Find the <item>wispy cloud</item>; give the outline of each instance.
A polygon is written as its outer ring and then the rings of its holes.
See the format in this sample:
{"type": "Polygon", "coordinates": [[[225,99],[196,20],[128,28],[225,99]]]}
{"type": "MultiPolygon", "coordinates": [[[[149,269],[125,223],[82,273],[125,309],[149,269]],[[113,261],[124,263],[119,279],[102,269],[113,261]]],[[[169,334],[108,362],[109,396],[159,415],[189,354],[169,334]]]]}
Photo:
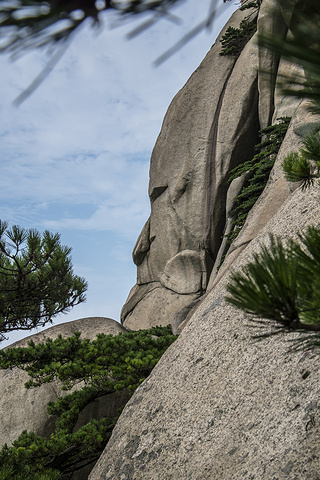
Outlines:
{"type": "Polygon", "coordinates": [[[109,30],[107,20],[106,25],[97,36],[88,27],[78,35],[50,76],[18,109],[11,104],[14,98],[23,91],[41,70],[48,58],[45,53],[35,52],[11,64],[5,56],[0,58],[0,87],[2,94],[0,105],[1,174],[0,179],[0,217],[27,227],[47,228],[61,232],[63,242],[73,247],[75,266],[86,273],[91,287],[86,306],[80,306],[62,320],[88,315],[116,316],[115,310],[119,312],[130,287],[135,281],[135,268],[131,261],[131,249],[138,234],[149,214],[149,207],[147,195],[149,159],[167,107],[174,96],[201,61],[230,12],[230,5],[225,6],[225,14],[216,25],[211,35],[201,34],[158,69],[152,66],[153,61],[180,38],[187,29],[204,18],[211,0],[202,2],[186,2],[175,12],[183,18],[182,26],[176,26],[165,20],[133,40],[127,41],[125,35],[131,27],[109,30]]]}

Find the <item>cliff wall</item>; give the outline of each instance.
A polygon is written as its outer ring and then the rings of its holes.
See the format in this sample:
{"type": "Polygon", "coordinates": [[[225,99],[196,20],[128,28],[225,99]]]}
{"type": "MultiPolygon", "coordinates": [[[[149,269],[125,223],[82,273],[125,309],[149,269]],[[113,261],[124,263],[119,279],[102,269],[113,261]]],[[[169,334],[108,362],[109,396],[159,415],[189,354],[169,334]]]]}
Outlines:
{"type": "MultiPolygon", "coordinates": [[[[134,259],[138,269],[137,281],[123,309],[123,324],[132,329],[145,328],[150,325],[173,323],[180,336],[164,355],[150,376],[136,391],[123,412],[104,453],[89,476],[90,480],[214,480],[318,480],[320,467],[318,442],[320,431],[319,391],[320,369],[317,354],[290,350],[291,342],[301,333],[273,336],[258,342],[252,338],[252,330],[246,316],[223,301],[231,268],[240,269],[273,233],[285,239],[294,237],[310,224],[319,224],[320,208],[318,188],[303,193],[285,182],[280,165],[286,155],[300,146],[304,135],[316,126],[316,119],[307,112],[306,103],[283,97],[276,87],[276,76],[296,68],[259,47],[254,36],[247,44],[238,58],[219,56],[221,49],[219,38],[200,66],[170,105],[151,159],[150,184],[151,215],[139,238],[134,251],[134,259]],[[222,237],[230,225],[229,218],[239,186],[228,187],[227,179],[230,170],[251,156],[260,130],[285,115],[292,118],[266,187],[249,214],[242,230],[228,251],[222,237]],[[226,257],[219,271],[216,264],[226,252],[226,257]],[[262,69],[272,73],[268,78],[262,75],[262,69]]],[[[258,17],[258,32],[287,36],[295,1],[290,1],[284,11],[274,0],[263,0],[258,17]],[[270,6],[277,7],[279,15],[270,15],[270,6]]],[[[237,26],[248,12],[237,11],[226,26],[237,26]]]]}
{"type": "MultiPolygon", "coordinates": [[[[121,313],[121,321],[127,328],[136,329],[181,322],[188,311],[208,289],[216,275],[221,259],[227,252],[226,243],[223,239],[230,227],[229,216],[243,182],[234,182],[229,186],[228,179],[230,170],[253,157],[255,145],[260,141],[258,132],[281,117],[294,115],[297,105],[292,99],[288,102],[280,96],[275,87],[277,74],[291,68],[273,54],[257,46],[256,35],[249,41],[238,58],[231,55],[221,56],[221,38],[229,27],[238,27],[243,19],[256,22],[257,10],[236,11],[221,33],[220,37],[184,87],[178,93],[169,107],[151,157],[149,191],[152,212],[138,239],[133,252],[133,259],[137,266],[137,283],[132,289],[121,313]],[[270,72],[270,76],[259,74],[257,70],[270,72]]],[[[278,6],[278,15],[270,15],[270,7],[278,4],[274,0],[264,0],[257,20],[259,33],[276,32],[285,37],[288,31],[289,13],[284,16],[278,6]]],[[[282,178],[280,188],[275,188],[274,197],[263,216],[249,224],[255,235],[290,194],[289,187],[282,178]]],[[[301,141],[300,136],[292,133],[290,143],[292,147],[301,141]]],[[[244,241],[241,235],[232,249],[236,249],[244,241]]]]}

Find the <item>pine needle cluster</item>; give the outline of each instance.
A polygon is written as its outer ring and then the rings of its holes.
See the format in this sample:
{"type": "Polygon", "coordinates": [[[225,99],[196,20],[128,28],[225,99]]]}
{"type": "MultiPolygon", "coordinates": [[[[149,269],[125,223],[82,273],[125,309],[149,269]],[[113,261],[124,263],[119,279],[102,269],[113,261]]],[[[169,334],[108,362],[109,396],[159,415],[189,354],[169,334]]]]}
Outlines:
{"type": "Polygon", "coordinates": [[[302,191],[314,185],[314,183],[320,176],[320,131],[317,131],[310,134],[304,139],[303,146],[298,152],[291,152],[283,161],[282,166],[286,179],[291,182],[298,182],[302,191]]]}
{"type": "Polygon", "coordinates": [[[254,254],[253,261],[244,266],[241,271],[233,272],[227,288],[229,295],[225,299],[233,305],[251,315],[276,322],[279,326],[292,330],[303,330],[320,331],[320,300],[319,296],[320,278],[320,229],[310,226],[305,233],[299,235],[300,242],[291,240],[286,247],[279,237],[271,236],[270,246],[262,246],[259,254],[254,254]]]}
{"type": "Polygon", "coordinates": [[[8,0],[0,2],[0,39],[2,43],[0,47],[0,52],[11,54],[14,58],[36,48],[49,47],[53,48],[66,43],[85,21],[91,20],[94,27],[101,23],[101,17],[104,11],[112,11],[123,19],[148,12],[154,13],[156,17],[167,15],[171,7],[180,0],[130,0],[122,2],[111,0],[98,1],[94,0],[8,0]]]}

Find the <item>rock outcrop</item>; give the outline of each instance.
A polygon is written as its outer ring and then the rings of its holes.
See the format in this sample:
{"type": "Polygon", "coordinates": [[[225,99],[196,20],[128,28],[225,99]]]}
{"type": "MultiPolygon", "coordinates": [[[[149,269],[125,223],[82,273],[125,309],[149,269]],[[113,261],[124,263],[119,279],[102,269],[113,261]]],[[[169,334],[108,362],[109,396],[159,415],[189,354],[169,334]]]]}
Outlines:
{"type": "MultiPolygon", "coordinates": [[[[23,430],[33,431],[38,435],[48,436],[53,432],[54,419],[46,413],[46,406],[49,401],[54,401],[63,394],[59,380],[28,390],[23,386],[29,379],[28,374],[19,368],[0,370],[0,443],[0,447],[5,443],[9,444],[17,438],[23,430]]],[[[102,333],[115,335],[127,330],[117,322],[109,318],[99,317],[90,317],[60,324],[16,342],[8,348],[15,347],[26,347],[28,341],[32,340],[36,343],[42,342],[49,338],[55,339],[60,334],[64,337],[72,336],[77,330],[82,332],[81,338],[94,339],[98,333],[102,333]]],[[[98,419],[102,416],[114,416],[122,400],[110,395],[104,402],[100,402],[101,416],[98,411],[97,405],[92,406],[96,411],[93,417],[98,419]]]]}
{"type": "MultiPolygon", "coordinates": [[[[319,441],[320,429],[320,368],[317,353],[290,351],[292,340],[302,334],[279,335],[260,341],[251,339],[253,331],[246,317],[223,300],[227,278],[225,274],[201,303],[178,339],[166,352],[150,376],[137,390],[123,411],[105,451],[91,473],[90,480],[215,480],[308,480],[317,480],[320,469],[319,441]]],[[[251,254],[259,249],[260,241],[264,243],[269,231],[287,238],[320,217],[319,190],[315,189],[312,193],[296,190],[244,251],[237,258],[232,267],[238,268],[249,260],[251,254]]]]}
{"type": "MultiPolygon", "coordinates": [[[[121,322],[129,329],[147,328],[160,324],[175,324],[177,316],[182,320],[182,313],[208,290],[209,279],[211,285],[222,259],[227,251],[225,236],[229,231],[232,221],[229,215],[240,187],[239,183],[227,184],[230,170],[254,156],[254,147],[259,141],[258,132],[283,116],[292,116],[297,108],[297,101],[284,99],[276,87],[276,75],[285,73],[293,66],[281,61],[278,56],[258,47],[255,35],[247,44],[239,57],[220,55],[221,47],[220,39],[228,27],[238,27],[241,21],[248,17],[248,10],[238,11],[231,18],[204,60],[173,100],[165,117],[162,128],[151,156],[149,192],[151,207],[151,214],[138,239],[133,252],[133,259],[137,267],[137,282],[131,291],[121,313],[121,322]]],[[[261,6],[257,20],[258,30],[262,35],[275,32],[285,38],[293,9],[293,1],[289,11],[282,12],[276,0],[265,0],[261,6]],[[270,7],[277,7],[277,13],[270,16],[270,7]]],[[[289,188],[282,178],[277,202],[269,216],[273,214],[290,193],[289,188]]],[[[257,11],[250,9],[250,21],[254,21],[257,11]]],[[[302,140],[297,136],[292,139],[294,145],[302,140]]],[[[258,222],[263,226],[267,219],[258,222]]],[[[257,234],[258,228],[253,227],[257,234]]]]}
{"type": "MultiPolygon", "coordinates": [[[[244,155],[252,154],[258,138],[257,46],[251,41],[237,62],[233,56],[220,57],[220,44],[217,42],[180,92],[176,95],[169,108],[151,158],[149,192],[151,204],[151,215],[140,235],[133,252],[133,259],[137,266],[137,282],[122,310],[121,319],[126,327],[135,329],[170,323],[176,313],[202,295],[206,290],[213,264],[219,249],[225,225],[225,202],[228,188],[227,175],[230,170],[243,161],[244,155]]],[[[227,25],[237,26],[248,13],[237,11],[227,25]]]]}
{"type": "MultiPolygon", "coordinates": [[[[101,457],[90,475],[90,480],[308,480],[319,480],[320,458],[318,443],[320,431],[320,369],[317,355],[311,351],[295,351],[292,346],[302,333],[272,336],[259,341],[252,339],[253,330],[247,317],[224,301],[230,269],[240,269],[267,240],[270,232],[285,239],[292,238],[309,225],[320,223],[319,189],[303,192],[285,181],[281,167],[282,158],[301,145],[303,136],[316,126],[318,119],[308,113],[306,102],[284,98],[275,86],[276,75],[297,68],[259,48],[253,36],[237,60],[219,56],[219,38],[200,66],[170,105],[151,159],[150,178],[151,215],[138,240],[133,255],[138,268],[137,284],[133,289],[123,310],[123,324],[134,329],[156,324],[174,323],[181,336],[166,352],[149,377],[137,390],[126,406],[101,457]],[[258,137],[258,130],[288,114],[292,119],[265,190],[249,214],[242,231],[226,253],[222,236],[230,226],[229,217],[239,186],[235,183],[228,188],[227,177],[230,169],[249,158],[258,137]],[[258,65],[273,72],[268,82],[258,71],[258,65]],[[221,268],[217,269],[217,260],[227,253],[221,268]]],[[[285,10],[279,9],[279,16],[271,17],[268,8],[278,2],[263,0],[258,19],[258,28],[261,32],[287,34],[296,1],[289,1],[285,10]]],[[[237,12],[227,25],[239,25],[243,13],[237,12]]]]}

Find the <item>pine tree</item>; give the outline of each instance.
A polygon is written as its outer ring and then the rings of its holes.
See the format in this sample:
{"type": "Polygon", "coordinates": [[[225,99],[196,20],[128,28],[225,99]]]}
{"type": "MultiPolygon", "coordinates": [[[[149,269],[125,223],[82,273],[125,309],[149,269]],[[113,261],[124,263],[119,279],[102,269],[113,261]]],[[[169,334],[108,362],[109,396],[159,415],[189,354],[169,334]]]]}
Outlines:
{"type": "Polygon", "coordinates": [[[292,152],[283,160],[282,165],[286,179],[291,182],[299,182],[302,190],[304,190],[312,186],[316,180],[320,177],[320,131],[309,134],[304,140],[303,145],[299,152],[292,152]]]}
{"type": "MultiPolygon", "coordinates": [[[[169,14],[170,9],[181,0],[131,0],[120,2],[112,0],[97,1],[93,0],[9,0],[1,3],[0,8],[0,39],[4,40],[1,45],[0,52],[7,52],[15,57],[23,53],[39,47],[56,47],[67,42],[85,21],[91,20],[93,27],[101,23],[101,18],[104,12],[111,11],[117,14],[119,22],[140,16],[148,12],[154,15],[154,21],[169,14]]],[[[144,23],[140,28],[144,29],[144,23]]]]}
{"type": "MultiPolygon", "coordinates": [[[[56,418],[55,431],[47,438],[25,431],[13,443],[12,447],[4,446],[0,452],[0,480],[22,479],[27,480],[68,479],[75,472],[98,459],[112,433],[117,417],[109,418],[94,418],[89,422],[76,430],[75,426],[83,409],[101,397],[125,389],[128,398],[147,377],[163,354],[176,338],[168,326],[126,333],[121,333],[115,336],[99,334],[95,340],[81,339],[79,331],[71,337],[64,339],[60,336],[55,340],[47,339],[45,343],[39,344],[30,341],[26,348],[13,348],[0,351],[0,368],[21,368],[29,374],[30,379],[25,386],[31,388],[59,379],[62,383],[62,389],[69,390],[76,385],[82,385],[82,387],[48,404],[47,411],[56,418]]],[[[119,414],[124,405],[119,403],[119,414]]]]}
{"type": "Polygon", "coordinates": [[[301,329],[315,331],[320,331],[320,299],[318,294],[320,282],[320,229],[310,226],[305,233],[300,235],[300,242],[292,241],[286,247],[280,238],[271,236],[270,247],[263,245],[259,253],[253,255],[253,261],[244,266],[241,271],[233,272],[227,288],[229,295],[225,299],[233,305],[256,317],[275,321],[278,326],[293,330],[301,329]]]}
{"type": "Polygon", "coordinates": [[[15,330],[28,330],[51,323],[54,316],[66,312],[72,307],[84,301],[87,284],[83,278],[74,275],[70,254],[72,249],[61,245],[59,234],[53,234],[47,231],[41,235],[37,230],[31,229],[27,230],[16,225],[9,228],[7,222],[0,221],[0,341],[6,338],[6,334],[15,330]]]}

